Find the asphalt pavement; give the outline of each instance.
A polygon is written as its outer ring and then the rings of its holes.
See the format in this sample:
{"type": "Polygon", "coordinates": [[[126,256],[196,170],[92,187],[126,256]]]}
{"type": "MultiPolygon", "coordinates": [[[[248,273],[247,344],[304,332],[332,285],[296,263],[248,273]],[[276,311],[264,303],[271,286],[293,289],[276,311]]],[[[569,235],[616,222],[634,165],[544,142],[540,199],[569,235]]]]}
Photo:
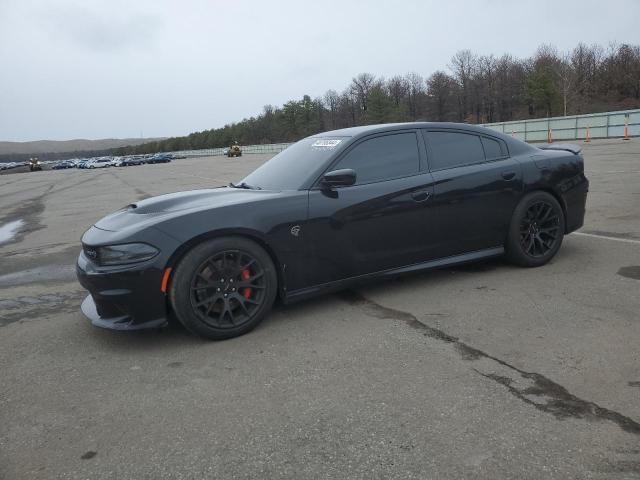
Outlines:
{"type": "Polygon", "coordinates": [[[591,183],[585,227],[567,237],[556,259],[540,269],[521,269],[499,260],[417,274],[284,307],[280,305],[253,333],[231,340],[214,343],[193,337],[178,326],[148,332],[120,333],[93,328],[78,310],[85,293],[76,280],[73,268],[82,232],[102,216],[137,200],[167,192],[224,185],[238,180],[269,157],[260,155],[187,159],[165,164],[95,170],[64,170],[0,175],[0,479],[320,478],[351,479],[500,479],[640,479],[640,139],[595,141],[584,145],[587,175],[591,183]]]}

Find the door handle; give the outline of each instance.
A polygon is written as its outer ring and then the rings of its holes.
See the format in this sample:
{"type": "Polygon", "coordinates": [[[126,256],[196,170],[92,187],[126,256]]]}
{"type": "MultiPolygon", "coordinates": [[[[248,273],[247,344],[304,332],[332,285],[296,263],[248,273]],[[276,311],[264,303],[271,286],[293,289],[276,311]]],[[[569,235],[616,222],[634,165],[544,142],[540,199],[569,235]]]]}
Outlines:
{"type": "Polygon", "coordinates": [[[514,179],[516,175],[516,173],[511,171],[506,171],[508,172],[502,172],[502,178],[505,180],[509,181],[514,179]]]}
{"type": "Polygon", "coordinates": [[[423,202],[429,199],[431,195],[430,191],[422,190],[420,191],[416,191],[411,193],[411,196],[414,201],[419,202],[423,202]]]}

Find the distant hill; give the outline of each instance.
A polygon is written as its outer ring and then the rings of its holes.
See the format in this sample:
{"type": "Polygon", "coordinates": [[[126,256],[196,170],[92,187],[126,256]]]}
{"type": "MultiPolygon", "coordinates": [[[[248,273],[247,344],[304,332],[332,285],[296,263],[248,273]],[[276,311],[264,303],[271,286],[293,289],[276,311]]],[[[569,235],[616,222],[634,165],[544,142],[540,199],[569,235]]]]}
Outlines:
{"type": "Polygon", "coordinates": [[[44,140],[25,142],[16,142],[0,141],[0,155],[17,154],[35,154],[88,151],[98,151],[129,146],[133,146],[161,140],[165,138],[129,138],[127,139],[100,139],[96,140],[78,139],[60,141],[48,140],[44,140]]]}

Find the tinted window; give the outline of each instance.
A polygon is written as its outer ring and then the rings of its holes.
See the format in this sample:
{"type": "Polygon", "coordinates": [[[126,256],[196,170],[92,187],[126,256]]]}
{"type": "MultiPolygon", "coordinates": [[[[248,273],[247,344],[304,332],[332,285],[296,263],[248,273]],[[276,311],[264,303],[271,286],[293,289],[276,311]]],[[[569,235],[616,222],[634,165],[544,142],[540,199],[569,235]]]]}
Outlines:
{"type": "Polygon", "coordinates": [[[430,147],[429,163],[432,170],[438,170],[477,163],[485,161],[484,153],[481,141],[479,136],[471,134],[452,132],[425,132],[426,140],[430,147]]]}
{"type": "Polygon", "coordinates": [[[298,190],[312,174],[323,167],[336,152],[344,145],[346,138],[342,137],[308,137],[288,147],[261,166],[242,180],[248,184],[268,190],[298,190]]]}
{"type": "Polygon", "coordinates": [[[484,149],[485,155],[487,160],[492,160],[504,157],[506,152],[503,151],[502,145],[498,140],[490,139],[485,137],[481,137],[482,142],[484,149]]]}
{"type": "Polygon", "coordinates": [[[362,184],[416,174],[419,168],[419,157],[416,134],[412,133],[402,133],[373,138],[364,141],[351,150],[338,164],[335,169],[349,168],[354,170],[357,176],[356,184],[362,184]]]}

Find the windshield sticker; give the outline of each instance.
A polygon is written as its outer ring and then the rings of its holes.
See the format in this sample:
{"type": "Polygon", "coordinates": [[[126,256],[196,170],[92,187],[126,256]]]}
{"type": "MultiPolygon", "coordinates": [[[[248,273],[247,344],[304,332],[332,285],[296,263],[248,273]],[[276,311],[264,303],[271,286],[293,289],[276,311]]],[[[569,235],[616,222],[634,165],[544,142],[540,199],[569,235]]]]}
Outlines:
{"type": "Polygon", "coordinates": [[[337,139],[323,139],[321,140],[316,140],[311,146],[312,148],[323,149],[332,149],[336,147],[343,140],[337,139]]]}

